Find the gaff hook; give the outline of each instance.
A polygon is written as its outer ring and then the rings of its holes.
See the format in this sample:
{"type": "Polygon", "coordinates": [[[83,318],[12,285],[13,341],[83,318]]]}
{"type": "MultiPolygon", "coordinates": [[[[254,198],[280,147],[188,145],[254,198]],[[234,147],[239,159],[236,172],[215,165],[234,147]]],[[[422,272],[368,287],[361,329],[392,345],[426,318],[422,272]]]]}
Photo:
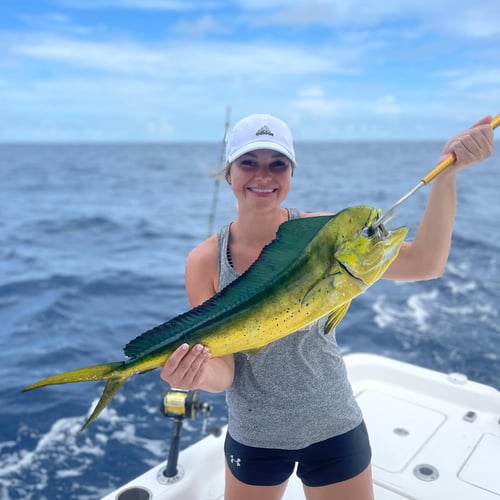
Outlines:
{"type": "MultiPolygon", "coordinates": [[[[422,179],[418,184],[392,206],[371,226],[365,229],[368,236],[372,236],[381,225],[388,222],[394,218],[396,209],[405,201],[416,193],[420,188],[429,183],[447,168],[457,161],[454,154],[450,154],[432,170],[425,176],[422,179]]],[[[500,125],[500,113],[489,123],[493,130],[500,125]]]]}

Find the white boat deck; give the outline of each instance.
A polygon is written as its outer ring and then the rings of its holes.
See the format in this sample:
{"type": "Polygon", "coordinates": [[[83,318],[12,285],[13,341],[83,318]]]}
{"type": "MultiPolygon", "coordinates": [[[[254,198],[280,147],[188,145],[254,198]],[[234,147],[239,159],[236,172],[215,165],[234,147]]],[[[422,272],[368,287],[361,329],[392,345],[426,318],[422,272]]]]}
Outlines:
{"type": "MultiPolygon", "coordinates": [[[[447,375],[375,355],[352,354],[345,357],[350,379],[358,401],[363,411],[372,444],[375,500],[417,499],[422,500],[491,500],[500,500],[500,392],[493,388],[467,380],[465,376],[457,374],[447,375]]],[[[223,500],[224,476],[223,438],[208,437],[180,453],[179,463],[184,470],[184,477],[174,484],[162,484],[157,480],[165,466],[164,462],[107,496],[102,500],[169,500],[173,499],[206,500],[223,500]]],[[[300,481],[293,475],[285,494],[285,500],[304,500],[300,481]]]]}

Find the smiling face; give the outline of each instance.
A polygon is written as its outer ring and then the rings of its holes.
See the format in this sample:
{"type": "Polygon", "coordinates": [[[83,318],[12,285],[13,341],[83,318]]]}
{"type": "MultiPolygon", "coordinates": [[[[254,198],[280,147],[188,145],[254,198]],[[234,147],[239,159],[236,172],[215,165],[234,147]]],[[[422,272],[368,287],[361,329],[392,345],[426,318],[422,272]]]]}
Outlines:
{"type": "Polygon", "coordinates": [[[245,154],[235,160],[232,164],[226,177],[230,183],[237,199],[239,208],[246,207],[256,209],[272,208],[279,207],[288,194],[290,187],[290,182],[292,174],[292,163],[285,155],[271,150],[257,150],[245,154]]]}

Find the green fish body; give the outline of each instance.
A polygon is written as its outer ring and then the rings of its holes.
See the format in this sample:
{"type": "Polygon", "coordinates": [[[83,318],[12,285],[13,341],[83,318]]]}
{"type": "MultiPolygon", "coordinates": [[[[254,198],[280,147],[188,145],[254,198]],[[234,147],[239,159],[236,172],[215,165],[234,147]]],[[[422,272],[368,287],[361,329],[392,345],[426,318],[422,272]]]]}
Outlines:
{"type": "Polygon", "coordinates": [[[273,341],[293,333],[325,315],[329,316],[325,329],[326,334],[341,321],[353,299],[378,280],[397,255],[409,228],[404,227],[391,231],[377,231],[373,234],[366,230],[381,216],[380,210],[365,206],[349,207],[335,215],[295,219],[281,224],[274,241],[265,247],[256,261],[243,275],[206,302],[144,333],[127,344],[124,349],[128,360],[77,369],[49,377],[26,387],[25,391],[48,385],[85,381],[107,380],[105,389],[95,409],[83,427],[87,427],[98,415],[128,378],[132,375],[145,372],[162,366],[174,350],[184,343],[191,345],[201,343],[209,348],[213,358],[239,352],[254,353],[273,341]]]}

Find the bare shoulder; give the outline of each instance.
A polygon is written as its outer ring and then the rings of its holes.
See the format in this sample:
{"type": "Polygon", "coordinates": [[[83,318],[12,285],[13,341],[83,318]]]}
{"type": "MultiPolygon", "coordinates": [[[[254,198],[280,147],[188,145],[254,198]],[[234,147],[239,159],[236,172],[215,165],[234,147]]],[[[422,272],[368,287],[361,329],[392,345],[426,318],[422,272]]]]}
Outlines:
{"type": "Polygon", "coordinates": [[[206,265],[214,262],[217,263],[217,235],[213,235],[201,243],[191,250],[187,257],[186,266],[194,266],[196,267],[206,265]]]}

